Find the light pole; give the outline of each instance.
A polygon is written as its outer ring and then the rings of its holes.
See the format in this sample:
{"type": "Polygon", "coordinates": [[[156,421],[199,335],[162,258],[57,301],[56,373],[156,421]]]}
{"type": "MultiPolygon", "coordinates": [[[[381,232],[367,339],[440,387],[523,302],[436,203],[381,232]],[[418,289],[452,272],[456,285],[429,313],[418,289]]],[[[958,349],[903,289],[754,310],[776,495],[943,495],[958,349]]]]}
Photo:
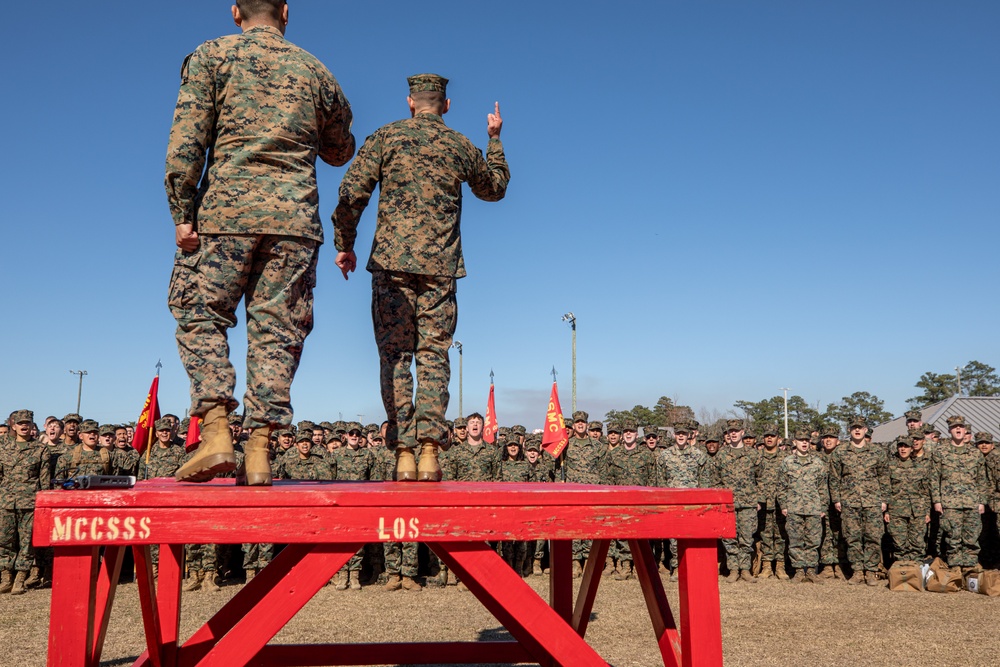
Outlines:
{"type": "Polygon", "coordinates": [[[76,413],[79,414],[81,404],[82,390],[82,383],[83,377],[89,373],[85,370],[75,371],[71,370],[68,372],[79,376],[78,393],[77,405],[76,409],[76,413]]]}
{"type": "Polygon", "coordinates": [[[956,372],[957,384],[957,395],[961,396],[962,392],[961,381],[961,367],[955,367],[956,372]]]}
{"type": "Polygon", "coordinates": [[[572,334],[572,412],[576,412],[577,379],[576,370],[576,318],[572,311],[563,315],[562,321],[570,323],[572,334]]]}
{"type": "Polygon", "coordinates": [[[788,388],[781,388],[784,393],[784,437],[786,444],[789,436],[788,429],[788,388]]]}
{"type": "Polygon", "coordinates": [[[461,342],[456,339],[451,346],[458,350],[459,356],[459,407],[458,411],[460,417],[464,416],[463,403],[463,346],[461,342]]]}

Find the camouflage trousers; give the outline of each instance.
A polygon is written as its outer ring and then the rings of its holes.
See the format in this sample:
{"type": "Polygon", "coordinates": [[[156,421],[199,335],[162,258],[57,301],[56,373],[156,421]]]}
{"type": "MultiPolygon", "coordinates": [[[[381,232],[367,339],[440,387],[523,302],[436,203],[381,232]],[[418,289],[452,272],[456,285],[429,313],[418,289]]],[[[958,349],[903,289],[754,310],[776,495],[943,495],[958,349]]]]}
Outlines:
{"type": "Polygon", "coordinates": [[[823,534],[820,549],[820,563],[824,565],[831,565],[840,564],[844,558],[841,552],[841,516],[831,504],[826,515],[822,520],[823,534]]]}
{"type": "Polygon", "coordinates": [[[243,570],[258,570],[267,566],[273,558],[274,545],[270,543],[245,543],[242,545],[243,557],[243,570]]]}
{"type": "Polygon", "coordinates": [[[450,362],[448,354],[457,324],[456,279],[449,277],[422,275],[388,271],[373,271],[372,276],[372,316],[376,343],[379,351],[381,393],[388,420],[386,439],[389,449],[397,446],[414,447],[423,442],[444,442],[447,431],[445,416],[449,401],[450,362]],[[416,391],[410,365],[415,359],[416,391]]]}
{"type": "Polygon", "coordinates": [[[35,553],[32,543],[33,515],[34,509],[0,509],[0,570],[9,571],[28,572],[33,564],[35,553]]]}
{"type": "Polygon", "coordinates": [[[533,558],[540,561],[544,559],[547,546],[547,540],[539,539],[534,542],[534,553],[533,558]]]}
{"type": "Polygon", "coordinates": [[[754,550],[753,545],[754,541],[753,536],[757,526],[757,508],[738,508],[735,510],[736,516],[736,527],[737,537],[733,539],[724,539],[723,544],[725,548],[727,557],[727,566],[730,571],[751,570],[754,550]]]}
{"type": "Polygon", "coordinates": [[[239,404],[234,397],[236,374],[230,361],[227,330],[237,324],[236,310],[241,300],[245,300],[247,323],[247,388],[244,398],[244,426],[255,427],[291,423],[293,414],[290,399],[290,387],[299,363],[305,339],[313,327],[313,290],[315,286],[318,245],[316,241],[295,237],[267,235],[202,235],[199,249],[192,253],[177,252],[169,288],[168,304],[178,324],[176,335],[180,356],[191,382],[191,415],[204,415],[213,405],[222,404],[233,412],[239,404]]]}
{"type": "Polygon", "coordinates": [[[972,567],[977,565],[979,546],[978,540],[982,527],[980,516],[976,509],[955,509],[945,507],[941,517],[941,542],[940,553],[942,558],[951,566],[972,567]]]}
{"type": "Polygon", "coordinates": [[[785,523],[788,537],[788,545],[789,559],[792,567],[797,569],[818,567],[819,551],[822,536],[822,522],[820,516],[804,515],[788,513],[785,523]]]}
{"type": "Polygon", "coordinates": [[[500,553],[505,562],[520,576],[524,576],[524,568],[528,553],[528,542],[522,541],[511,541],[500,543],[500,553]]]}
{"type": "Polygon", "coordinates": [[[758,517],[758,525],[760,538],[761,558],[764,562],[777,561],[784,562],[786,542],[786,517],[777,509],[772,507],[760,511],[758,517]]]}
{"type": "Polygon", "coordinates": [[[416,577],[418,574],[419,560],[418,543],[409,542],[405,543],[393,542],[385,542],[383,546],[384,554],[385,572],[391,575],[400,574],[406,577],[416,577]]]}
{"type": "Polygon", "coordinates": [[[627,540],[616,539],[611,541],[609,547],[608,556],[617,561],[632,560],[630,546],[627,540]]]}
{"type": "Polygon", "coordinates": [[[580,561],[588,559],[592,543],[592,540],[572,540],[572,559],[580,561]]]}
{"type": "Polygon", "coordinates": [[[879,507],[853,507],[842,504],[842,532],[847,551],[847,559],[854,571],[861,571],[874,572],[878,571],[880,563],[881,540],[885,530],[883,515],[879,507]]]}
{"type": "Polygon", "coordinates": [[[184,549],[186,566],[188,570],[201,571],[215,571],[217,568],[217,552],[216,545],[208,544],[187,544],[184,549]]]}
{"type": "Polygon", "coordinates": [[[924,555],[924,543],[925,519],[923,515],[917,516],[890,513],[889,520],[887,527],[892,540],[892,550],[896,560],[915,561],[922,559],[924,555]]]}

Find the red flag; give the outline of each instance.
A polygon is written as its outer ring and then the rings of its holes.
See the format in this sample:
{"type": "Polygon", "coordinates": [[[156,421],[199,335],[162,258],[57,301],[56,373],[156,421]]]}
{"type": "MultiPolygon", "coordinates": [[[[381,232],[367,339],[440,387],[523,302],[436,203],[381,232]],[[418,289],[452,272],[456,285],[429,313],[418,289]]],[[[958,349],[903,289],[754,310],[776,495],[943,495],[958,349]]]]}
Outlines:
{"type": "Polygon", "coordinates": [[[495,406],[494,391],[494,384],[491,382],[489,393],[487,408],[483,432],[483,440],[488,443],[493,444],[496,440],[496,435],[498,431],[498,424],[495,406]]]}
{"type": "Polygon", "coordinates": [[[185,448],[186,452],[190,452],[197,448],[201,441],[201,432],[200,425],[202,421],[200,417],[191,417],[187,434],[186,433],[185,448]]]}
{"type": "Polygon", "coordinates": [[[568,444],[568,438],[561,409],[559,402],[556,383],[554,381],[547,410],[542,439],[542,448],[551,454],[554,458],[558,458],[568,444]]]}
{"type": "Polygon", "coordinates": [[[157,397],[158,389],[158,374],[152,382],[151,386],[135,428],[132,445],[141,455],[152,442],[155,431],[155,422],[160,418],[160,414],[157,397]]]}

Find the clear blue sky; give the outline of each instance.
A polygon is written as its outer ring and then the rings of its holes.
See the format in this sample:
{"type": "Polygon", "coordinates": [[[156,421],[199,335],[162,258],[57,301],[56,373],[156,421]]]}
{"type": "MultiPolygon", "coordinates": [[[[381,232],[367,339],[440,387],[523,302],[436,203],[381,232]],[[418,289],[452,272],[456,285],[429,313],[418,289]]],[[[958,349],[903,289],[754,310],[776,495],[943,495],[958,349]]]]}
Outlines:
{"type": "MultiPolygon", "coordinates": [[[[358,143],[376,128],[405,115],[406,75],[430,70],[451,78],[448,123],[484,147],[486,115],[499,99],[512,178],[506,200],[492,205],[467,197],[462,226],[469,277],[460,281],[458,339],[464,343],[464,411],[484,410],[491,368],[495,371],[499,421],[540,427],[555,365],[565,411],[570,405],[570,330],[559,318],[569,310],[578,317],[578,405],[596,416],[668,395],[695,408],[726,410],[738,399],[761,400],[786,387],[821,407],[857,390],[874,392],[898,415],[923,371],[947,372],[973,358],[1000,367],[996,287],[1000,180],[1000,3],[931,1],[515,3],[357,3],[293,0],[287,38],[321,58],[338,78],[353,105],[358,143]]],[[[67,370],[86,369],[82,413],[102,421],[135,420],[159,358],[163,409],[183,414],[188,404],[186,377],[178,359],[165,295],[175,244],[162,183],[165,149],[183,58],[201,42],[234,31],[227,1],[119,2],[19,2],[7,7],[8,29],[1,44],[7,93],[0,112],[7,158],[1,183],[6,252],[0,270],[8,316],[2,332],[0,412],[30,406],[38,417],[75,409],[77,383],[67,370]]],[[[297,419],[382,418],[367,272],[360,271],[346,284],[334,266],[330,241],[321,249],[316,319],[292,393],[297,419]]],[[[329,220],[343,170],[320,165],[321,214],[332,242],[329,220]]],[[[364,266],[374,226],[373,205],[359,227],[359,265],[364,266]]],[[[243,322],[230,336],[238,369],[246,347],[243,322]]],[[[458,354],[454,352],[451,415],[458,415],[458,354]]]]}

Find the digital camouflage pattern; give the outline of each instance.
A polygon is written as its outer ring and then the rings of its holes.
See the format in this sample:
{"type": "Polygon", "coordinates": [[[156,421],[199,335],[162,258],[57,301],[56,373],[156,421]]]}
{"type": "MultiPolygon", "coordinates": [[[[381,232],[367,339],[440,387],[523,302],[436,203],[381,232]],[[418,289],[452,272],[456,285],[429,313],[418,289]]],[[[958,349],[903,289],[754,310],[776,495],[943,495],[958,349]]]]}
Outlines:
{"type": "Polygon", "coordinates": [[[866,442],[859,446],[849,443],[838,446],[830,456],[830,488],[832,502],[852,507],[879,507],[888,500],[888,483],[885,450],[866,442]]]}
{"type": "Polygon", "coordinates": [[[497,468],[497,481],[510,482],[527,482],[531,481],[532,469],[531,465],[525,460],[519,460],[510,459],[498,461],[497,468]]]}
{"type": "Polygon", "coordinates": [[[36,440],[22,441],[11,435],[0,444],[0,570],[7,571],[28,572],[33,564],[35,553],[32,543],[33,517],[36,492],[50,488],[49,452],[46,446],[36,440]]]}
{"type": "Polygon", "coordinates": [[[893,455],[888,461],[888,473],[890,484],[890,494],[887,512],[889,519],[887,526],[893,542],[895,557],[901,560],[918,560],[923,558],[925,554],[924,535],[926,523],[925,518],[931,514],[931,500],[927,466],[917,465],[911,457],[905,460],[893,455]]]}
{"type": "Polygon", "coordinates": [[[380,361],[380,388],[388,422],[386,441],[389,448],[400,446],[414,448],[425,442],[443,443],[447,435],[445,415],[449,401],[450,363],[448,351],[451,346],[457,323],[456,281],[451,277],[376,271],[372,273],[372,317],[380,361]],[[410,367],[416,355],[416,393],[410,367]]]}
{"type": "Polygon", "coordinates": [[[55,479],[65,479],[88,475],[104,475],[111,474],[112,467],[111,454],[103,448],[88,450],[82,445],[77,445],[60,456],[57,462],[55,479]]]}
{"type": "Polygon", "coordinates": [[[829,506],[829,471],[825,462],[820,456],[813,454],[801,456],[796,453],[782,458],[779,468],[778,477],[779,488],[777,500],[779,508],[788,512],[785,523],[788,539],[791,566],[798,569],[818,567],[819,553],[822,537],[822,524],[820,515],[826,513],[829,506]]]}
{"type": "Polygon", "coordinates": [[[935,451],[932,461],[930,480],[932,502],[941,504],[943,511],[940,518],[941,540],[942,544],[940,554],[951,566],[972,567],[977,565],[980,546],[978,541],[982,526],[977,506],[987,503],[988,493],[984,458],[977,448],[969,445],[955,445],[950,441],[945,441],[935,451]]]}
{"type": "Polygon", "coordinates": [[[442,465],[442,476],[444,481],[496,481],[498,472],[498,460],[496,454],[496,447],[487,443],[483,443],[475,446],[464,443],[454,445],[448,452],[447,458],[442,465]]]}
{"type": "Polygon", "coordinates": [[[143,480],[164,477],[172,477],[176,471],[183,463],[187,456],[183,447],[176,446],[160,447],[157,443],[141,454],[138,471],[138,479],[143,480]]]}
{"type": "Polygon", "coordinates": [[[376,479],[377,468],[375,455],[370,449],[363,447],[356,449],[344,446],[334,451],[332,470],[334,479],[342,481],[364,481],[376,479]]]}
{"type": "Polygon", "coordinates": [[[124,448],[116,448],[111,451],[111,475],[128,475],[137,476],[140,454],[129,445],[124,448]]]}
{"type": "Polygon", "coordinates": [[[202,415],[216,404],[224,404],[232,412],[239,406],[233,395],[236,381],[235,370],[229,359],[229,347],[226,331],[237,324],[236,310],[246,293],[247,333],[247,391],[244,398],[245,425],[252,428],[291,422],[290,388],[301,357],[304,341],[313,326],[313,290],[316,284],[317,242],[310,240],[284,236],[228,235],[224,236],[201,236],[200,248],[192,253],[177,251],[169,289],[168,303],[177,323],[176,337],[181,359],[191,381],[191,414],[202,415]]]}
{"type": "Polygon", "coordinates": [[[569,439],[560,461],[556,479],[562,480],[564,476],[566,483],[601,484],[601,471],[604,466],[604,458],[608,453],[608,448],[598,441],[587,436],[580,438],[573,435],[569,439]]]}
{"type": "MultiPolygon", "coordinates": [[[[839,565],[845,560],[846,556],[842,539],[842,523],[840,514],[833,505],[832,500],[828,506],[826,516],[822,518],[822,528],[823,534],[820,549],[820,565],[839,565]]],[[[830,460],[832,453],[822,449],[817,453],[829,471],[830,460]]]]}
{"type": "Polygon", "coordinates": [[[777,500],[780,489],[780,466],[786,454],[777,449],[773,453],[761,448],[757,463],[757,471],[759,498],[761,509],[758,514],[758,528],[761,560],[767,562],[778,560],[783,562],[785,551],[785,518],[781,511],[777,500]]]}
{"type": "Polygon", "coordinates": [[[687,488],[710,487],[712,479],[712,472],[708,467],[709,458],[705,451],[693,446],[686,446],[682,449],[678,445],[656,450],[653,485],[668,488],[687,488]]]}
{"type": "Polygon", "coordinates": [[[174,224],[194,224],[199,234],[274,234],[323,241],[323,234],[319,214],[315,164],[317,156],[334,167],[346,164],[354,152],[351,109],[337,81],[321,62],[305,51],[285,40],[278,28],[261,26],[203,43],[185,61],[181,71],[181,84],[167,151],[165,184],[174,224]]]}
{"type": "Polygon", "coordinates": [[[366,139],[341,183],[339,202],[333,217],[336,247],[340,251],[354,251],[357,224],[377,184],[380,188],[377,224],[367,269],[372,272],[385,271],[458,278],[466,275],[461,243],[462,182],[467,182],[474,196],[486,201],[499,201],[505,194],[510,175],[500,139],[489,139],[486,159],[468,138],[446,126],[441,116],[419,112],[415,117],[388,124],[366,139]]]}
{"type": "Polygon", "coordinates": [[[311,452],[304,458],[298,455],[284,460],[279,471],[280,479],[303,480],[335,480],[335,473],[326,457],[316,453],[311,452]]]}
{"type": "Polygon", "coordinates": [[[721,488],[730,488],[733,492],[737,534],[736,539],[722,539],[727,556],[727,566],[730,571],[750,571],[752,566],[753,552],[753,537],[757,527],[757,501],[758,495],[756,475],[758,452],[747,447],[738,447],[728,446],[721,449],[713,460],[716,480],[721,488]]]}
{"type": "Polygon", "coordinates": [[[644,444],[638,443],[631,451],[623,445],[607,453],[603,458],[600,483],[611,485],[646,486],[654,485],[656,478],[656,461],[651,451],[644,444]]]}
{"type": "Polygon", "coordinates": [[[419,556],[418,543],[410,542],[403,543],[397,542],[388,542],[383,544],[385,572],[390,575],[399,575],[412,578],[418,576],[419,556]]]}

